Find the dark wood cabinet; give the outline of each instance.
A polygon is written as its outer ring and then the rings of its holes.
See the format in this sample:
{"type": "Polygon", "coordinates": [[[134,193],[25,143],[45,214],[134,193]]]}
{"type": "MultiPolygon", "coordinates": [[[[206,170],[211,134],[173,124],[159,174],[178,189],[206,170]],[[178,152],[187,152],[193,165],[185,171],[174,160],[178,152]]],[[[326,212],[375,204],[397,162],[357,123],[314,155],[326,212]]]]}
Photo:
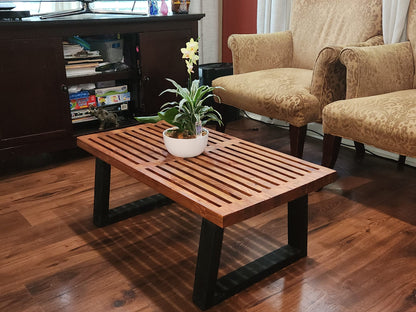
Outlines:
{"type": "Polygon", "coordinates": [[[17,39],[10,41],[0,41],[1,77],[1,89],[0,138],[0,148],[7,151],[24,146],[32,149],[42,146],[46,141],[67,140],[71,139],[71,122],[69,105],[64,105],[68,100],[68,94],[62,89],[66,82],[63,59],[62,49],[56,50],[57,45],[62,45],[62,38],[51,38],[47,40],[29,39],[17,39]]]}
{"type": "Polygon", "coordinates": [[[161,105],[169,100],[169,96],[159,96],[160,92],[172,85],[164,78],[171,78],[184,85],[188,78],[185,65],[180,50],[191,37],[198,38],[198,21],[204,14],[195,14],[164,16],[137,16],[85,14],[73,17],[42,20],[33,17],[26,20],[0,23],[0,90],[1,94],[0,109],[0,160],[22,154],[54,151],[75,147],[77,134],[98,130],[93,128],[78,132],[72,124],[67,87],[77,84],[101,81],[114,80],[128,85],[131,96],[129,109],[132,116],[153,114],[159,110],[161,105]],[[128,70],[118,72],[72,78],[66,77],[62,45],[64,39],[74,35],[85,36],[95,36],[108,34],[118,34],[124,41],[124,62],[130,66],[128,70]]]}
{"type": "Polygon", "coordinates": [[[141,86],[142,84],[142,97],[141,99],[145,114],[149,115],[157,113],[163,104],[172,99],[172,95],[168,93],[159,96],[162,91],[168,88],[173,88],[173,85],[165,78],[170,78],[182,84],[186,83],[188,79],[188,75],[185,62],[182,58],[182,54],[180,49],[184,47],[186,43],[192,35],[191,29],[187,29],[182,31],[172,30],[168,30],[155,33],[140,33],[140,55],[142,75],[141,86]]]}

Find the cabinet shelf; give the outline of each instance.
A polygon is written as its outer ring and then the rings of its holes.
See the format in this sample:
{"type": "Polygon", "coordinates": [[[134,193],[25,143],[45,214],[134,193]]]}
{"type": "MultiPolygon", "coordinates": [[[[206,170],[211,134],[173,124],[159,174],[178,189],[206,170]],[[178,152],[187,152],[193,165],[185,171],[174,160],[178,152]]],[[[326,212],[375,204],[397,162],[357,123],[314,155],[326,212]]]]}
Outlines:
{"type": "Polygon", "coordinates": [[[67,84],[70,85],[82,84],[87,83],[103,81],[116,80],[138,80],[138,76],[136,72],[133,70],[127,70],[125,71],[114,72],[106,73],[97,73],[96,75],[92,75],[67,78],[67,84]]]}
{"type": "MultiPolygon", "coordinates": [[[[98,119],[92,119],[94,120],[90,120],[83,123],[77,123],[73,125],[73,136],[76,137],[83,135],[94,133],[116,129],[115,127],[107,128],[104,130],[98,130],[99,124],[99,123],[98,119]]],[[[122,117],[120,118],[119,119],[119,128],[122,128],[137,125],[138,123],[134,118],[122,117]]]]}

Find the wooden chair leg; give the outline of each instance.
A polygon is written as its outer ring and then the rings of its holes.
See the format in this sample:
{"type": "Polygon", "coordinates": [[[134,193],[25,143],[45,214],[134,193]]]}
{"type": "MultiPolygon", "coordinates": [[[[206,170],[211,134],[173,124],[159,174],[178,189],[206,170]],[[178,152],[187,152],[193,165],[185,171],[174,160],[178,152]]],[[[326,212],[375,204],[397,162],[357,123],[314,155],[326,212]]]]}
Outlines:
{"type": "Polygon", "coordinates": [[[356,150],[356,158],[359,159],[363,159],[365,154],[365,148],[364,144],[356,141],[354,141],[354,145],[356,150]]]}
{"type": "Polygon", "coordinates": [[[298,127],[291,125],[289,126],[290,138],[290,143],[291,155],[296,156],[294,157],[302,158],[307,128],[307,126],[298,127]]]}
{"type": "Polygon", "coordinates": [[[341,137],[335,136],[328,134],[324,134],[323,147],[322,165],[329,168],[334,168],[335,163],[337,159],[341,143],[341,137]]]}

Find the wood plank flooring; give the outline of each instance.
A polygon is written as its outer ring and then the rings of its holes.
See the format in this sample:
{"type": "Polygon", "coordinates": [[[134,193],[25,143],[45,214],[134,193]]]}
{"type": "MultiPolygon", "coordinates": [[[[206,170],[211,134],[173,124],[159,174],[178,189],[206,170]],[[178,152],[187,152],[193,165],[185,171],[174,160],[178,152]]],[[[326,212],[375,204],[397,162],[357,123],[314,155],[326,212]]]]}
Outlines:
{"type": "MultiPolygon", "coordinates": [[[[199,311],[192,303],[192,290],[201,218],[175,204],[166,206],[103,228],[96,228],[92,223],[94,159],[89,156],[67,153],[64,157],[43,159],[35,166],[17,161],[2,170],[0,177],[0,311],[14,312],[85,311],[199,311]]],[[[354,151],[342,148],[336,167],[340,179],[310,196],[308,257],[269,277],[208,311],[318,311],[416,311],[416,168],[405,166],[399,170],[395,162],[367,155],[362,161],[354,161],[354,151]]],[[[281,206],[248,221],[226,228],[220,270],[222,275],[286,243],[286,206],[281,206]]],[[[285,152],[289,152],[288,131],[244,119],[228,124],[227,133],[285,152]]],[[[111,207],[152,195],[154,191],[117,170],[112,170],[111,207]]],[[[320,164],[321,141],[307,137],[304,159],[320,164]]]]}

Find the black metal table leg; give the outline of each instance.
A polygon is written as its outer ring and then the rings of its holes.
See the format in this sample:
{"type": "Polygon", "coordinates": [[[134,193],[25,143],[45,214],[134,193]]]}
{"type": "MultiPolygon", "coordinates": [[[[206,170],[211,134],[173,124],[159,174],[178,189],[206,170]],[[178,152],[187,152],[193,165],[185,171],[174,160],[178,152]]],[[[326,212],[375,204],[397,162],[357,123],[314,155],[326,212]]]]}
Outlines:
{"type": "Polygon", "coordinates": [[[300,256],[303,257],[307,256],[307,245],[308,223],[308,194],[295,200],[288,202],[288,245],[299,250],[300,252],[300,256]]]}
{"type": "Polygon", "coordinates": [[[111,209],[109,207],[110,186],[111,172],[111,166],[105,162],[98,158],[96,158],[95,178],[94,197],[93,222],[97,226],[101,227],[139,214],[150,210],[156,207],[159,207],[170,203],[173,201],[161,194],[157,194],[111,209]]]}
{"type": "Polygon", "coordinates": [[[199,307],[204,310],[215,304],[215,291],[219,265],[223,238],[223,233],[224,229],[203,218],[202,221],[199,247],[196,268],[193,295],[193,302],[199,307]]]}
{"type": "Polygon", "coordinates": [[[205,219],[202,219],[201,232],[195,276],[193,295],[193,301],[201,310],[205,310],[218,303],[226,299],[275,272],[293,263],[307,255],[308,211],[308,196],[306,195],[288,203],[288,244],[255,260],[224,276],[217,278],[221,252],[224,229],[212,223],[205,219]]]}
{"type": "Polygon", "coordinates": [[[108,224],[109,212],[109,202],[110,186],[111,166],[105,162],[98,158],[96,158],[95,175],[94,198],[93,223],[97,226],[103,226],[108,224]]]}

